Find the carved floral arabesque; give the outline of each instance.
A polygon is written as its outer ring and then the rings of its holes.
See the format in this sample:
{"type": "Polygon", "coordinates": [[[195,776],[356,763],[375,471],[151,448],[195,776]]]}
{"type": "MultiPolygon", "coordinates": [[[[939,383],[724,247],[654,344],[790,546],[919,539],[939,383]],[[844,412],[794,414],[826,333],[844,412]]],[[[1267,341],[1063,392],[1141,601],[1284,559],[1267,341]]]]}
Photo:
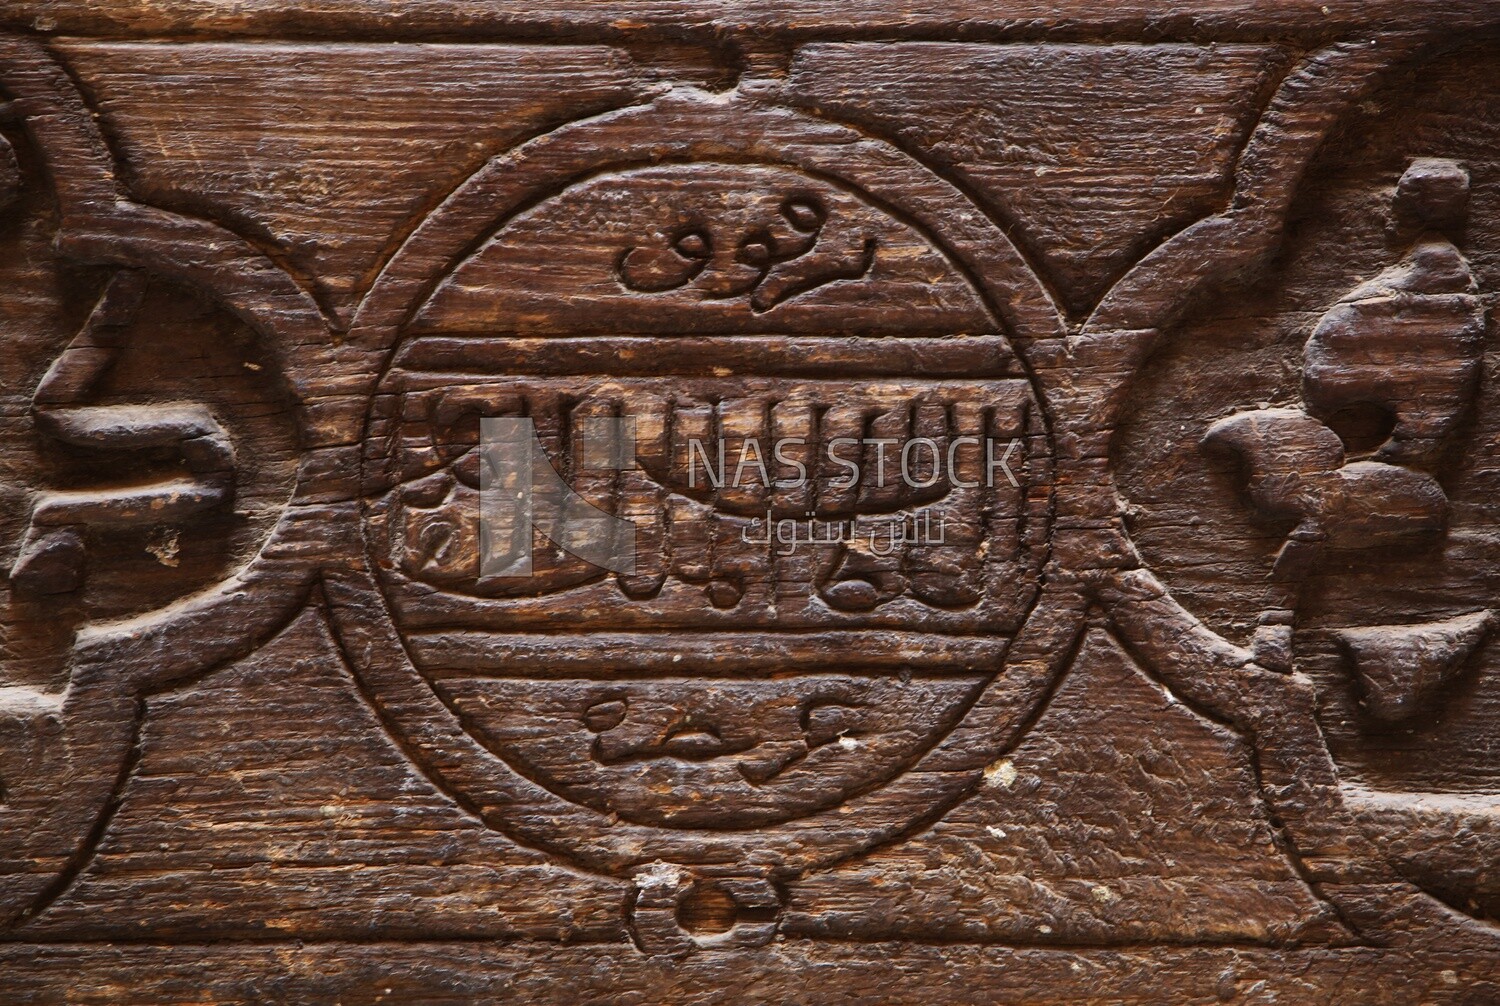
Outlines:
{"type": "MultiPolygon", "coordinates": [[[[1304,583],[1331,545],[1360,549],[1397,548],[1412,540],[1429,539],[1446,524],[1449,500],[1436,478],[1444,450],[1477,394],[1484,349],[1485,314],[1472,268],[1442,230],[1462,231],[1469,193],[1469,172],[1453,161],[1423,158],[1410,165],[1397,186],[1396,209],[1424,231],[1399,263],[1345,295],[1317,324],[1304,347],[1303,409],[1263,409],[1237,413],[1211,425],[1204,444],[1229,447],[1245,460],[1251,497],[1260,508],[1298,521],[1278,554],[1252,649],[1263,666],[1292,670],[1292,635],[1304,583]],[[1366,455],[1358,461],[1345,460],[1350,452],[1366,455]]],[[[1368,712],[1390,723],[1412,716],[1431,692],[1460,672],[1493,625],[1494,612],[1484,609],[1464,616],[1424,623],[1343,629],[1338,632],[1354,662],[1368,712]]]]}

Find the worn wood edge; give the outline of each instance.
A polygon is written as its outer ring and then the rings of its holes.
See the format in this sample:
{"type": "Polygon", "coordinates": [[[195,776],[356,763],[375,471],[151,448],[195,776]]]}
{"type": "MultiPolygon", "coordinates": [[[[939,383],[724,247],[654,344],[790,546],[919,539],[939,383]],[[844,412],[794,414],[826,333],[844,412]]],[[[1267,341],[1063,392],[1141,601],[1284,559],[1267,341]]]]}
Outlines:
{"type": "Polygon", "coordinates": [[[639,41],[689,39],[716,46],[739,35],[761,45],[770,40],[955,38],[978,41],[1046,39],[1060,41],[1282,40],[1292,36],[1306,42],[1444,26],[1459,32],[1500,22],[1500,10],[1483,0],[1448,3],[1393,0],[1221,0],[1188,4],[1162,0],[1103,5],[1081,0],[1051,0],[1047,2],[960,0],[878,2],[832,6],[811,0],[771,0],[730,7],[707,0],[640,0],[603,6],[580,0],[540,5],[511,0],[474,4],[453,0],[365,3],[354,0],[328,0],[294,5],[244,5],[222,0],[208,0],[162,5],[140,0],[91,3],[86,0],[16,0],[0,16],[0,23],[21,30],[107,36],[159,34],[187,37],[325,37],[345,40],[384,39],[397,36],[474,41],[491,38],[639,41]]]}
{"type": "Polygon", "coordinates": [[[1500,990],[1480,969],[1500,961],[1439,954],[1425,957],[1368,949],[1314,950],[1130,947],[1103,949],[1023,949],[901,944],[830,945],[791,940],[761,952],[705,951],[680,960],[643,957],[629,943],[558,946],[467,941],[413,943],[277,941],[258,944],[196,945],[61,943],[0,946],[0,965],[15,1001],[126,1004],[229,1003],[276,1001],[469,1003],[474,1001],[660,1003],[754,1002],[787,1002],[786,973],[794,968],[806,1002],[848,997],[895,1006],[941,1001],[959,1006],[1003,1002],[1093,1004],[1219,1003],[1243,998],[1309,1006],[1480,1003],[1500,990]],[[569,966],[585,950],[592,962],[584,970],[569,966]],[[1382,984],[1369,981],[1378,967],[1382,984]]]}

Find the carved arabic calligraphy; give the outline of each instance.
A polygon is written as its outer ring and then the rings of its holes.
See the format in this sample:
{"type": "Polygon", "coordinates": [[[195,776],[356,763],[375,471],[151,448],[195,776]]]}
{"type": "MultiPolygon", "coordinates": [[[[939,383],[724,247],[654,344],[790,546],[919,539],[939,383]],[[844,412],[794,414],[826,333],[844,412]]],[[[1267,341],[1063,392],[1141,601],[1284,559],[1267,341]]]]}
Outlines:
{"type": "Polygon", "coordinates": [[[843,227],[830,227],[825,241],[828,210],[811,196],[789,196],[780,203],[776,214],[743,227],[737,238],[728,223],[694,225],[670,234],[662,245],[634,245],[621,252],[615,264],[616,275],[627,290],[656,294],[694,284],[706,299],[723,300],[749,295],[752,310],[764,313],[801,294],[831,283],[864,277],[874,264],[877,239],[843,227]]]}

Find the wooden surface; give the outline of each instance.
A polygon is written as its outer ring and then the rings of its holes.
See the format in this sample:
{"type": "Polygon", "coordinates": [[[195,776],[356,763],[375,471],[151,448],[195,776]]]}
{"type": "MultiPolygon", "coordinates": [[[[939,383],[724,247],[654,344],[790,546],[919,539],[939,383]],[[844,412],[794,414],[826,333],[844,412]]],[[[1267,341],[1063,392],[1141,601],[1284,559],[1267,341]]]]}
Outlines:
{"type": "Polygon", "coordinates": [[[1500,1004],[1500,371],[1491,311],[1500,282],[1500,15],[1491,3],[777,4],[93,3],[12,1],[0,15],[0,1003],[1061,1003],[1500,1004]],[[558,484],[591,506],[553,524],[512,524],[505,470],[482,445],[498,420],[521,420],[558,484]],[[629,562],[583,549],[590,512],[628,527],[629,562]],[[591,439],[626,428],[629,459],[591,439]]]}

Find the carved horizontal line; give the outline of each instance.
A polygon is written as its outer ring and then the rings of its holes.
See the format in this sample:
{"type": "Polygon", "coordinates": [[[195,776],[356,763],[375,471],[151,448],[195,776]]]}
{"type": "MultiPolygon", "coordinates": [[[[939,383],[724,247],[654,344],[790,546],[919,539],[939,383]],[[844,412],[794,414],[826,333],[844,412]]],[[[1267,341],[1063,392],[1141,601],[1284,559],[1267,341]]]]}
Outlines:
{"type": "Polygon", "coordinates": [[[703,677],[747,677],[818,673],[895,674],[915,670],[925,675],[990,673],[998,668],[1010,640],[1006,636],[945,636],[921,632],[699,633],[614,633],[574,634],[450,631],[408,636],[408,647],[413,657],[434,679],[483,676],[536,678],[703,677]]]}
{"type": "Polygon", "coordinates": [[[656,336],[544,337],[452,336],[416,338],[401,351],[396,366],[407,370],[525,374],[596,374],[625,377],[700,374],[727,376],[739,373],[808,377],[847,377],[852,373],[975,378],[1024,376],[1005,337],[993,336],[845,337],[727,336],[690,339],[656,336]]]}

